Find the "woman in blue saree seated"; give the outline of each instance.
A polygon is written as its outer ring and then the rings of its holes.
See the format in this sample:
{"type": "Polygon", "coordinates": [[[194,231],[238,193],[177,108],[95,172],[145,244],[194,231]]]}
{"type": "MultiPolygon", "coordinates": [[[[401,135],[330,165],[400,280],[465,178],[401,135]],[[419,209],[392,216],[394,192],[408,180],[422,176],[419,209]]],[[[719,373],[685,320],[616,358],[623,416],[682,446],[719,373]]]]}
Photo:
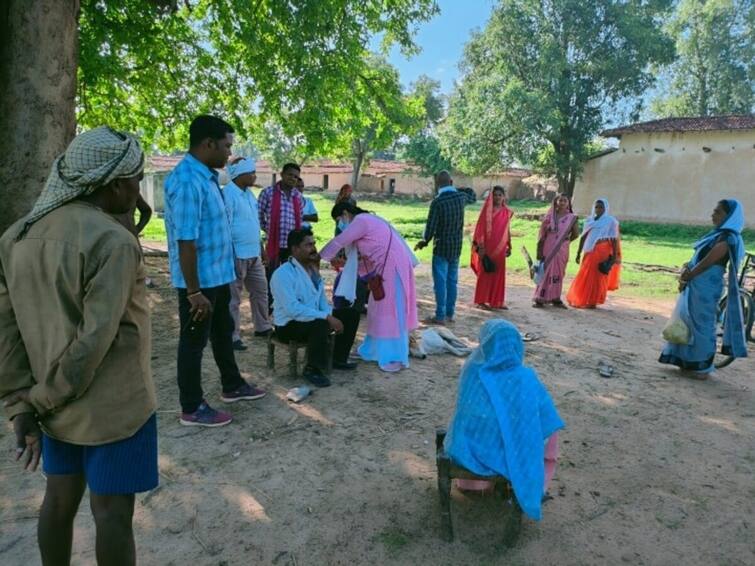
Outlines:
{"type": "MultiPolygon", "coordinates": [[[[729,297],[738,297],[738,273],[740,263],[745,254],[744,243],[741,234],[745,224],[744,213],[741,205],[737,200],[729,199],[719,201],[711,216],[715,228],[695,243],[692,259],[684,267],[680,276],[680,295],[678,301],[684,301],[683,308],[679,309],[683,321],[689,329],[691,338],[688,344],[666,344],[659,359],[660,363],[675,365],[684,370],[691,370],[704,377],[714,371],[714,358],[716,351],[716,320],[719,302],[723,294],[725,274],[728,266],[727,292],[729,297]]],[[[729,301],[725,305],[722,353],[735,357],[747,357],[747,351],[741,302],[737,300],[729,301]]]]}
{"type": "Polygon", "coordinates": [[[538,379],[535,371],[523,365],[524,346],[518,329],[506,320],[488,320],[480,330],[480,344],[462,369],[456,408],[444,445],[446,452],[454,463],[479,476],[504,476],[511,482],[517,501],[524,512],[531,518],[539,520],[541,516],[541,503],[548,481],[553,474],[557,452],[556,432],[564,425],[547,391],[538,379]]]}

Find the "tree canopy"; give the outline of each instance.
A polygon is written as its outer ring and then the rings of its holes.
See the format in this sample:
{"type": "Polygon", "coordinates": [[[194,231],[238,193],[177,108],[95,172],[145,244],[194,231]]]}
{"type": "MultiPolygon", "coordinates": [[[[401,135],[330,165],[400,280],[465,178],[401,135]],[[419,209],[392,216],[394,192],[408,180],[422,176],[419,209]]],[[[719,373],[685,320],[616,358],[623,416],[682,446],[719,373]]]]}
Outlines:
{"type": "Polygon", "coordinates": [[[669,0],[502,0],[494,10],[489,22],[465,47],[461,79],[450,100],[449,114],[441,129],[442,148],[458,168],[470,173],[481,172],[516,161],[536,165],[541,172],[556,175],[561,190],[570,194],[589,150],[589,144],[605,123],[607,114],[639,97],[654,81],[649,65],[671,62],[674,44],[660,28],[661,20],[670,8],[669,0]]]}
{"type": "Polygon", "coordinates": [[[425,112],[425,122],[423,128],[401,145],[400,157],[417,165],[422,173],[429,176],[441,170],[449,170],[453,167],[451,161],[443,155],[437,135],[438,124],[444,119],[446,111],[445,106],[445,98],[440,92],[440,82],[422,74],[410,87],[410,92],[422,100],[425,112]]]}
{"type": "Polygon", "coordinates": [[[183,3],[153,0],[82,0],[79,31],[80,55],[79,60],[78,119],[81,126],[88,127],[106,123],[138,133],[146,142],[164,150],[182,149],[186,141],[186,129],[192,117],[201,112],[216,112],[229,118],[244,137],[259,118],[279,124],[288,137],[303,135],[310,154],[312,149],[327,150],[332,142],[332,130],[321,126],[343,113],[344,94],[368,69],[367,45],[373,35],[381,35],[385,45],[397,44],[408,53],[416,49],[413,39],[417,24],[438,12],[434,0],[395,0],[388,3],[378,0],[256,0],[188,0],[183,3]],[[297,124],[298,132],[286,124],[297,124]]]}
{"type": "Polygon", "coordinates": [[[664,117],[671,116],[713,115],[755,112],[755,5],[752,0],[681,0],[668,24],[668,30],[675,40],[677,58],[664,73],[668,78],[668,87],[665,94],[654,101],[652,107],[654,114],[664,117]]]}

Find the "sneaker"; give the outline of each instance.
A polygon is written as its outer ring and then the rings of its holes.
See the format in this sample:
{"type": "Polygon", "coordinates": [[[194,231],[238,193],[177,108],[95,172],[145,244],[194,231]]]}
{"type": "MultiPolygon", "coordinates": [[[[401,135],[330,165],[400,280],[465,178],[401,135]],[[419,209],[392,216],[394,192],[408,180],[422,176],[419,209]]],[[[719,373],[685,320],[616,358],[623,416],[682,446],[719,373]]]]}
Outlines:
{"type": "Polygon", "coordinates": [[[237,340],[233,341],[233,349],[237,351],[243,351],[247,350],[247,347],[240,338],[237,340]]]}
{"type": "Polygon", "coordinates": [[[213,409],[203,400],[196,411],[192,413],[182,413],[180,419],[180,423],[185,426],[221,427],[229,424],[232,420],[231,415],[227,413],[213,409]]]}
{"type": "Polygon", "coordinates": [[[308,381],[317,387],[327,387],[331,385],[331,383],[328,377],[319,372],[309,370],[304,372],[303,377],[308,381]]]}
{"type": "Polygon", "coordinates": [[[265,391],[246,383],[233,391],[229,392],[223,392],[220,397],[223,402],[228,403],[232,403],[243,400],[254,400],[262,398],[266,395],[265,391]]]}

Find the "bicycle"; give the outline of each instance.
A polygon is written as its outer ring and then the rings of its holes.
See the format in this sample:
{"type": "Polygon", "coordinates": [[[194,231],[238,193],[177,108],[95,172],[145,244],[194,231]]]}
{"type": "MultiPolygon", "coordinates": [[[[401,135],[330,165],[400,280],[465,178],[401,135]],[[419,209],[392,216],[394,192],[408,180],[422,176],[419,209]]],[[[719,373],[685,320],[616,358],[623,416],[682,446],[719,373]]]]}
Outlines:
{"type": "MultiPolygon", "coordinates": [[[[742,309],[745,331],[745,335],[747,342],[755,342],[753,335],[753,324],[755,321],[755,310],[754,306],[755,298],[755,285],[749,289],[747,285],[748,279],[755,278],[755,275],[749,275],[750,270],[755,272],[755,253],[747,252],[738,278],[739,298],[742,304],[742,309]]],[[[726,306],[728,301],[728,296],[724,295],[719,302],[716,320],[717,324],[716,335],[717,339],[716,352],[714,359],[714,366],[717,368],[722,368],[727,366],[732,363],[734,357],[720,353],[722,345],[726,306]]]]}

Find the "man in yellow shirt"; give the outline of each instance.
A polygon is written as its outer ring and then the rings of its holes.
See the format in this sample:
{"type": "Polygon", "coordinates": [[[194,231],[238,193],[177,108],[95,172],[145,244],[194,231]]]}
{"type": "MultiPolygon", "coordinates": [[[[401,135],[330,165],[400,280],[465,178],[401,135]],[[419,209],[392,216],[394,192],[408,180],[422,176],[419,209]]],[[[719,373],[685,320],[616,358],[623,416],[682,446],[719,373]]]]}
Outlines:
{"type": "Polygon", "coordinates": [[[12,420],[17,440],[16,459],[33,472],[42,458],[47,484],[39,519],[38,537],[43,565],[70,564],[74,518],[87,485],[96,527],[96,553],[98,564],[136,564],[132,524],[135,493],[153,489],[158,483],[157,459],[156,400],[150,367],[150,325],[141,250],[136,239],[110,215],[134,210],[145,158],[136,139],[103,126],[77,136],[54,164],[43,191],[30,214],[16,223],[0,239],[0,394],[8,417],[12,420]]]}

